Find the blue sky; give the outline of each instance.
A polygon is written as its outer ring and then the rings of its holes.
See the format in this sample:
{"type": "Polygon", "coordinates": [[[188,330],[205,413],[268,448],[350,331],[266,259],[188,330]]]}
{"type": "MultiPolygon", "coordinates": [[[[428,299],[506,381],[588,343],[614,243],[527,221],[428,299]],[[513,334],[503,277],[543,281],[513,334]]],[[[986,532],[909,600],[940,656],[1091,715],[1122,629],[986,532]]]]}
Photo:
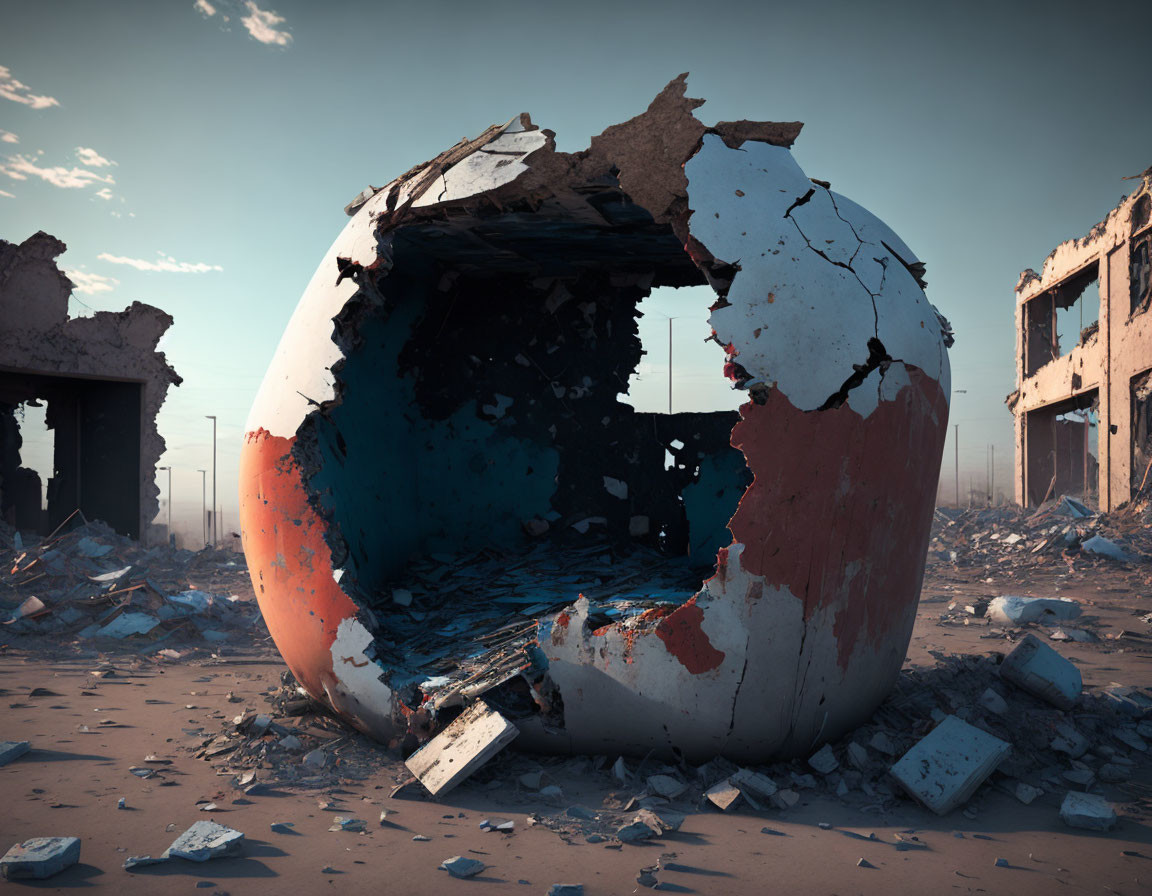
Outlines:
{"type": "MultiPolygon", "coordinates": [[[[808,2],[804,4],[663,2],[341,2],[198,0],[0,2],[0,237],[17,242],[42,228],[69,244],[60,262],[81,285],[73,309],[120,309],[136,299],[161,306],[177,319],[162,346],[186,382],[171,391],[159,423],[169,447],[176,515],[199,512],[200,468],[210,465],[211,413],[220,416],[220,503],[235,520],[236,464],[247,410],[284,325],[321,256],[346,220],[341,207],[367,185],[383,183],[459,140],[524,110],[556,133],[561,150],[584,149],[590,136],[643,110],[668,79],[689,70],[689,93],[709,100],[696,114],[705,122],[743,118],[805,121],[794,155],[809,175],[825,180],[887,221],[927,263],[928,296],[955,325],[953,421],[960,424],[961,472],[983,478],[987,445],[995,444],[998,482],[1010,482],[1013,436],[1003,397],[1013,389],[1013,288],[1021,268],[1038,266],[1059,241],[1086,233],[1132,186],[1121,179],[1152,164],[1145,4],[808,2]]],[[[686,295],[659,306],[677,320],[677,392],[689,407],[701,376],[719,362],[697,340],[706,301],[686,295]]],[[[653,314],[644,329],[654,340],[638,403],[662,407],[666,320],[653,314]]],[[[945,449],[945,478],[951,475],[952,437],[945,449]]]]}

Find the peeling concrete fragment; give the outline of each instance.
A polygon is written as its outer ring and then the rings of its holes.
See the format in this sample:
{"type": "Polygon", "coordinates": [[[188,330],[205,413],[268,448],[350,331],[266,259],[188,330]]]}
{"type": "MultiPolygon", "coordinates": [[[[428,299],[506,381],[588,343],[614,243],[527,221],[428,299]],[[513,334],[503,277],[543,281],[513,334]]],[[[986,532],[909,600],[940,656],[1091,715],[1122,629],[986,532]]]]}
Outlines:
{"type": "Polygon", "coordinates": [[[30,839],[11,847],[0,860],[0,871],[5,879],[12,880],[31,879],[42,880],[53,876],[78,862],[81,849],[81,840],[75,837],[43,837],[30,839]]]}
{"type": "Polygon", "coordinates": [[[666,775],[659,774],[647,777],[647,788],[654,794],[670,799],[674,799],[682,794],[687,788],[687,784],[676,778],[666,775]]]}
{"type": "Polygon", "coordinates": [[[740,789],[745,796],[752,795],[754,799],[768,800],[778,792],[778,786],[771,778],[763,774],[747,769],[741,769],[729,777],[728,782],[740,789]]]}
{"type": "Polygon", "coordinates": [[[446,793],[473,773],[501,750],[519,734],[518,728],[481,700],[466,710],[438,735],[410,756],[404,763],[434,797],[446,793]]]}
{"type": "Polygon", "coordinates": [[[891,775],[910,795],[937,814],[944,815],[968,800],[974,792],[1011,750],[1010,744],[950,715],[902,757],[891,769],[891,775]]]}
{"type": "Polygon", "coordinates": [[[1114,827],[1118,819],[1114,807],[1105,799],[1097,795],[1072,791],[1068,791],[1060,807],[1060,817],[1068,826],[1090,830],[1106,831],[1114,827]]]}
{"type": "Polygon", "coordinates": [[[1030,633],[1018,645],[1000,666],[999,673],[1002,678],[1045,700],[1062,709],[1072,709],[1082,692],[1082,679],[1080,671],[1070,662],[1030,633]]]}

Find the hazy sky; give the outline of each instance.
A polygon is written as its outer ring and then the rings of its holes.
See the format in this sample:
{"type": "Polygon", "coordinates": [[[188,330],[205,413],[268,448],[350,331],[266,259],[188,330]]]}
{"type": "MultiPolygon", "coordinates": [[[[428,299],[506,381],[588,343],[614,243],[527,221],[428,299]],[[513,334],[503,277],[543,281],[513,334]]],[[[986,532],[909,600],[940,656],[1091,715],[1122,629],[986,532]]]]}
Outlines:
{"type": "MultiPolygon", "coordinates": [[[[1014,388],[1013,287],[1022,268],[1038,266],[1057,242],[1086,233],[1133,185],[1120,179],[1152,165],[1147,3],[827,3],[631,2],[343,2],[190,0],[0,2],[0,237],[18,242],[42,228],[69,244],[60,262],[78,284],[72,313],[123,308],[134,299],[157,304],[177,320],[161,346],[186,382],[170,392],[160,418],[177,514],[198,512],[201,468],[210,466],[211,414],[219,415],[220,501],[234,520],[237,459],[247,410],[283,328],[315,266],[344,223],[343,205],[368,184],[382,185],[414,164],[523,110],[557,133],[560,150],[582,150],[592,134],[642,111],[670,78],[689,70],[689,94],[709,100],[696,114],[706,123],[728,119],[804,120],[794,154],[804,169],[884,218],[927,263],[928,297],[953,322],[953,421],[960,424],[961,473],[983,476],[987,445],[995,444],[998,482],[1010,481],[1013,434],[1003,397],[1014,388]]],[[[678,409],[687,409],[703,373],[723,363],[715,348],[698,343],[708,297],[683,295],[660,309],[676,317],[678,409]]],[[[650,316],[643,333],[654,341],[640,381],[640,406],[665,407],[667,321],[650,316]]],[[[944,476],[951,478],[953,446],[949,436],[944,476]]]]}

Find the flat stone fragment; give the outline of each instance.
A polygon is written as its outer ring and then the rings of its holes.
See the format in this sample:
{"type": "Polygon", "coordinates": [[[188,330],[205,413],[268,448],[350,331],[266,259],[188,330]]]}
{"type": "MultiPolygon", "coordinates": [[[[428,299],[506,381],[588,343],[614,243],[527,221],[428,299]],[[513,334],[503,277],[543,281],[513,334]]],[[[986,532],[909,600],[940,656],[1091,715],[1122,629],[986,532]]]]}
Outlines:
{"type": "Polygon", "coordinates": [[[1035,799],[1043,794],[1042,790],[1024,782],[1018,782],[1012,791],[1014,796],[1022,803],[1026,805],[1031,804],[1035,799]]]}
{"type": "Polygon", "coordinates": [[[1002,678],[1043,699],[1062,709],[1072,709],[1081,693],[1082,687],[1081,673],[1074,665],[1052,648],[1029,633],[1000,665],[999,673],[1002,678]]]}
{"type": "Polygon", "coordinates": [[[454,877],[461,878],[470,878],[480,873],[487,867],[483,862],[465,857],[455,856],[442,862],[439,867],[454,877]]]}
{"type": "Polygon", "coordinates": [[[1117,823],[1117,816],[1111,803],[1099,796],[1080,792],[1069,791],[1060,807],[1060,818],[1069,826],[1088,830],[1105,831],[1110,829],[1117,823]]]}
{"type": "Polygon", "coordinates": [[[29,742],[9,742],[0,742],[0,766],[4,766],[28,752],[30,748],[29,742]]]}
{"type": "Polygon", "coordinates": [[[160,858],[183,858],[191,861],[202,862],[214,858],[239,855],[242,850],[243,833],[211,821],[199,821],[194,824],[170,845],[160,858]]]}
{"type": "Polygon", "coordinates": [[[740,789],[726,779],[709,788],[705,794],[709,801],[722,811],[726,811],[736,804],[742,795],[740,789]]]}
{"type": "Polygon", "coordinates": [[[955,717],[950,715],[906,753],[891,769],[892,777],[916,799],[937,814],[944,815],[965,802],[1011,750],[1009,744],[955,717]]]}
{"type": "Polygon", "coordinates": [[[75,837],[47,837],[43,838],[33,838],[12,846],[0,860],[0,871],[5,879],[13,880],[24,879],[46,879],[75,864],[79,859],[81,848],[81,840],[75,837]]]}
{"type": "Polygon", "coordinates": [[[991,688],[987,688],[980,697],[978,703],[985,709],[997,715],[1002,715],[1006,713],[1008,709],[1007,703],[1001,695],[991,688]]]}
{"type": "Polygon", "coordinates": [[[552,884],[547,893],[547,896],[583,896],[584,892],[583,884],[552,884]]]}
{"type": "Polygon", "coordinates": [[[405,763],[408,768],[434,796],[447,792],[464,780],[512,741],[520,733],[517,727],[482,701],[477,701],[434,738],[410,756],[405,763]]]}
{"type": "Polygon", "coordinates": [[[638,819],[630,823],[619,828],[616,832],[617,838],[623,842],[636,842],[642,840],[654,838],[660,836],[660,831],[658,827],[654,827],[638,819]]]}

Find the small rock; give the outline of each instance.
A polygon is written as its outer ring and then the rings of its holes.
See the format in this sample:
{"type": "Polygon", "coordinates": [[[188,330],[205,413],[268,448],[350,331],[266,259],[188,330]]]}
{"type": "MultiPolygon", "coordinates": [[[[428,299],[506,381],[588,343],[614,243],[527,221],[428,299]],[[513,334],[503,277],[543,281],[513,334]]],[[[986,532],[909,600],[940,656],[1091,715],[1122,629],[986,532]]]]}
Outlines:
{"type": "Polygon", "coordinates": [[[856,864],[858,867],[867,868],[874,868],[875,866],[868,862],[865,858],[861,857],[856,864]]]}
{"type": "Polygon", "coordinates": [[[827,775],[834,771],[839,767],[839,763],[834,753],[830,744],[826,744],[806,761],[816,771],[822,774],[827,775]]]}
{"type": "Polygon", "coordinates": [[[742,795],[739,788],[731,784],[729,780],[724,780],[714,785],[706,791],[705,795],[710,802],[722,811],[727,811],[737,803],[742,795]]]}
{"type": "Polygon", "coordinates": [[[887,734],[881,731],[877,731],[869,741],[869,745],[876,750],[887,755],[896,755],[897,749],[887,734]]]}
{"type": "Polygon", "coordinates": [[[853,766],[862,771],[866,769],[870,764],[868,754],[866,748],[854,741],[849,743],[846,749],[846,753],[849,761],[853,766]]]}
{"type": "Polygon", "coordinates": [[[1069,791],[1060,807],[1060,817],[1068,826],[1090,830],[1105,831],[1110,829],[1117,823],[1117,816],[1112,805],[1101,797],[1091,794],[1069,791]]]}
{"type": "Polygon", "coordinates": [[[548,785],[539,790],[539,796],[548,800],[560,800],[563,796],[563,791],[558,785],[548,785]]]}
{"type": "Polygon", "coordinates": [[[126,800],[123,796],[117,800],[117,809],[122,810],[126,809],[126,800]]]}
{"type": "Polygon", "coordinates": [[[274,822],[270,824],[270,831],[283,834],[294,833],[294,823],[288,822],[274,822]]]}
{"type": "Polygon", "coordinates": [[[1013,789],[1013,795],[1023,804],[1028,805],[1044,793],[1042,790],[1024,782],[1018,782],[1013,789]]]}
{"type": "Polygon", "coordinates": [[[653,793],[668,799],[674,799],[682,794],[688,788],[685,783],[669,775],[650,775],[647,779],[648,789],[653,793]]]}
{"type": "Polygon", "coordinates": [[[569,807],[565,813],[568,817],[586,820],[590,820],[595,819],[596,815],[593,811],[585,807],[576,805],[569,807]]]}
{"type": "Polygon", "coordinates": [[[538,791],[544,786],[543,780],[544,776],[542,771],[535,771],[519,775],[517,779],[519,784],[529,790],[538,791]]]}
{"type": "Polygon", "coordinates": [[[81,849],[81,840],[75,837],[42,837],[33,838],[12,846],[0,860],[0,871],[4,878],[11,880],[28,879],[46,879],[62,871],[78,862],[81,849]]]}
{"type": "Polygon", "coordinates": [[[429,842],[431,838],[424,835],[417,834],[412,837],[412,842],[429,842]]]}
{"type": "Polygon", "coordinates": [[[292,735],[287,735],[278,742],[278,745],[282,748],[289,751],[297,751],[302,749],[303,744],[299,737],[292,735]]]}
{"type": "Polygon", "coordinates": [[[448,871],[451,876],[459,878],[470,878],[480,873],[487,867],[483,862],[465,857],[455,856],[442,862],[439,867],[444,870],[448,871]]]}
{"type": "Polygon", "coordinates": [[[629,780],[629,772],[624,757],[619,757],[613,765],[613,776],[622,784],[627,784],[629,780]]]}
{"type": "Polygon", "coordinates": [[[647,824],[642,821],[634,820],[634,821],[617,829],[616,834],[617,838],[623,842],[627,843],[631,843],[654,838],[659,836],[660,831],[647,824]]]}
{"type": "Polygon", "coordinates": [[[311,768],[321,769],[327,764],[328,756],[322,749],[318,748],[305,754],[300,762],[305,765],[311,768]]]}
{"type": "Polygon", "coordinates": [[[584,892],[583,884],[552,884],[548,891],[547,896],[583,896],[584,892]]]}
{"type": "Polygon", "coordinates": [[[239,855],[242,849],[243,833],[211,821],[198,821],[178,837],[162,855],[162,860],[172,857],[201,862],[214,858],[239,855]]]}
{"type": "Polygon", "coordinates": [[[1126,729],[1117,729],[1112,732],[1113,737],[1120,741],[1132,749],[1141,752],[1146,752],[1148,748],[1146,742],[1138,735],[1134,732],[1126,729]]]}
{"type": "Polygon", "coordinates": [[[356,832],[362,832],[366,830],[367,824],[364,820],[352,817],[336,816],[328,830],[331,832],[341,831],[356,832]]]}
{"type": "Polygon", "coordinates": [[[1002,858],[997,858],[994,863],[994,867],[1010,867],[1010,863],[1006,859],[1002,858]]]}
{"type": "Polygon", "coordinates": [[[800,799],[799,794],[790,789],[782,789],[771,797],[771,801],[774,806],[779,809],[784,810],[791,808],[797,804],[800,799]]]}
{"type": "Polygon", "coordinates": [[[1008,709],[1008,705],[1002,696],[989,686],[980,697],[978,703],[985,709],[997,715],[1002,715],[1006,713],[1008,709]]]}
{"type": "Polygon", "coordinates": [[[832,823],[824,822],[818,823],[818,827],[823,830],[831,830],[833,827],[832,823]]]}

